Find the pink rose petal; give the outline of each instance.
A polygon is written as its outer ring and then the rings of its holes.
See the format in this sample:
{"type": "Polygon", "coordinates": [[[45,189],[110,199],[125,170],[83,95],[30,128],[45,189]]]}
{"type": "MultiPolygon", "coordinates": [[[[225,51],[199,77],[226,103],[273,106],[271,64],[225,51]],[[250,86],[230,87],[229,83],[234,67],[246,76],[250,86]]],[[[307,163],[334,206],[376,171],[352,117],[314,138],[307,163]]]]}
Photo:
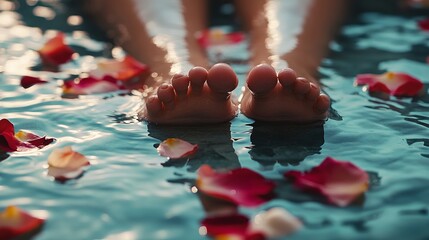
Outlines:
{"type": "Polygon", "coordinates": [[[21,239],[20,237],[24,237],[25,239],[29,239],[31,235],[35,234],[43,226],[44,220],[32,216],[18,208],[14,206],[9,206],[2,212],[0,212],[0,239],[4,240],[21,239]]]}
{"type": "Polygon", "coordinates": [[[66,180],[76,178],[80,176],[84,172],[83,167],[90,165],[90,164],[86,157],[80,153],[76,152],[69,146],[60,149],[56,149],[49,155],[48,160],[48,164],[49,166],[48,171],[48,175],[53,177],[57,180],[66,180]]]}
{"type": "Polygon", "coordinates": [[[139,62],[130,56],[126,56],[123,60],[119,61],[115,59],[106,59],[100,60],[97,64],[97,68],[89,73],[91,77],[92,76],[96,78],[102,78],[108,76],[110,76],[121,81],[128,81],[140,76],[149,71],[149,67],[139,62]]]}
{"type": "Polygon", "coordinates": [[[111,77],[107,77],[103,79],[99,79],[92,77],[87,77],[85,78],[77,79],[74,81],[68,81],[64,82],[63,89],[63,94],[70,95],[85,95],[101,93],[106,93],[120,90],[124,88],[119,84],[115,82],[111,77]]]}
{"type": "Polygon", "coordinates": [[[322,195],[331,203],[341,206],[345,206],[350,204],[360,196],[368,189],[369,181],[369,177],[367,173],[350,162],[338,161],[328,156],[319,166],[313,168],[309,171],[304,173],[297,171],[290,171],[285,173],[285,177],[293,180],[295,186],[303,190],[311,191],[322,195]]]}
{"type": "Polygon", "coordinates": [[[188,157],[195,153],[198,149],[198,145],[196,143],[195,145],[180,139],[176,138],[169,138],[160,143],[160,144],[157,149],[157,150],[161,156],[170,158],[171,159],[178,159],[188,157]]]}
{"type": "Polygon", "coordinates": [[[37,77],[27,76],[23,76],[21,79],[20,85],[24,88],[26,89],[34,85],[39,84],[44,84],[48,82],[37,77]]]}
{"type": "Polygon", "coordinates": [[[283,237],[289,235],[302,228],[302,222],[294,216],[282,208],[276,207],[277,208],[272,208],[264,212],[257,214],[252,220],[250,228],[252,232],[259,232],[270,238],[276,238],[283,237]]]}
{"type": "Polygon", "coordinates": [[[419,94],[423,88],[423,83],[419,80],[405,73],[400,73],[389,72],[380,75],[370,74],[361,74],[356,76],[355,84],[360,85],[368,85],[368,90],[371,92],[383,92],[391,95],[398,96],[415,96],[419,94]]]}
{"type": "Polygon", "coordinates": [[[53,66],[57,66],[61,64],[65,63],[71,60],[74,53],[74,51],[68,46],[64,43],[65,36],[64,33],[59,32],[55,37],[47,41],[43,47],[38,51],[40,56],[41,57],[44,64],[53,66]]]}
{"type": "Polygon", "coordinates": [[[201,191],[210,196],[232,202],[236,204],[251,207],[259,206],[269,200],[275,186],[273,182],[264,178],[263,176],[249,169],[245,168],[235,169],[228,172],[215,172],[209,165],[202,165],[198,171],[197,188],[201,191]]]}

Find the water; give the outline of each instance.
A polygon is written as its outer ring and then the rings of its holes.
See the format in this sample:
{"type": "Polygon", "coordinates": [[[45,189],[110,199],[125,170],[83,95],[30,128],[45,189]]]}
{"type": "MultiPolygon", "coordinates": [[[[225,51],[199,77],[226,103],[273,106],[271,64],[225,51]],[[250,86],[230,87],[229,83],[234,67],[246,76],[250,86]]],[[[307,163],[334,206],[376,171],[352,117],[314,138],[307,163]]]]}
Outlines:
{"type": "MultiPolygon", "coordinates": [[[[367,72],[380,73],[386,70],[403,71],[414,75],[425,82],[427,92],[429,68],[424,59],[429,55],[429,34],[421,32],[414,23],[423,15],[408,17],[366,13],[345,27],[342,35],[332,46],[332,52],[321,68],[326,92],[333,98],[333,107],[337,112],[322,126],[301,126],[256,124],[241,115],[230,123],[200,127],[160,127],[137,121],[136,110],[140,105],[140,97],[135,94],[114,93],[86,96],[75,99],[62,99],[58,82],[92,63],[92,56],[107,56],[111,54],[110,45],[102,41],[84,18],[82,24],[66,24],[69,14],[78,14],[70,10],[66,11],[60,3],[52,2],[46,6],[50,9],[34,11],[22,0],[14,11],[10,2],[0,1],[0,68],[0,117],[10,119],[17,129],[26,129],[38,134],[57,138],[56,142],[40,150],[0,156],[0,209],[13,204],[47,220],[43,231],[37,236],[37,240],[66,239],[205,239],[198,234],[199,222],[205,215],[198,197],[191,192],[198,167],[206,163],[220,167],[248,167],[278,182],[278,198],[256,209],[243,208],[242,212],[250,216],[264,209],[275,206],[283,207],[303,220],[306,227],[287,239],[429,239],[429,177],[428,173],[429,153],[429,97],[384,99],[370,95],[352,84],[354,75],[367,72]],[[305,170],[319,164],[326,156],[351,161],[371,174],[371,186],[361,204],[343,208],[327,205],[295,190],[282,179],[282,173],[288,170],[305,170]],[[37,72],[38,56],[34,51],[45,41],[41,30],[58,29],[66,32],[81,56],[78,60],[64,65],[62,73],[37,72]],[[46,176],[47,157],[53,149],[69,145],[89,158],[92,164],[82,178],[61,184],[46,176]],[[179,137],[200,145],[201,150],[192,160],[176,163],[168,162],[157,154],[155,146],[167,137],[179,137]],[[18,85],[21,74],[44,75],[52,81],[48,84],[25,89],[18,85]]],[[[244,75],[240,74],[240,81],[244,81],[244,75]]],[[[239,70],[246,67],[234,66],[239,70]]]]}

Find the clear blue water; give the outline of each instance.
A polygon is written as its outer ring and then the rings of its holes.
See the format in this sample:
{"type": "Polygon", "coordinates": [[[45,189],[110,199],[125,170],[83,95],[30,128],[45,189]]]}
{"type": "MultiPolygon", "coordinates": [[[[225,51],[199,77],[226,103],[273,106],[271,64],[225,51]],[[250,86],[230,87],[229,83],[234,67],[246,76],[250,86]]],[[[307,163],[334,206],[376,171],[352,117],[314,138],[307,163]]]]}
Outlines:
{"type": "MultiPolygon", "coordinates": [[[[55,1],[47,7],[54,10],[54,18],[42,10],[33,15],[34,6],[29,8],[23,0],[16,10],[6,11],[11,5],[0,2],[0,117],[10,119],[17,129],[26,129],[38,134],[56,138],[56,142],[40,150],[4,155],[0,164],[0,210],[9,205],[16,205],[38,216],[46,218],[46,225],[36,239],[205,239],[198,234],[199,223],[205,214],[198,197],[189,190],[196,176],[195,170],[203,164],[231,168],[242,166],[255,170],[278,183],[278,198],[256,209],[243,208],[242,212],[251,216],[262,210],[275,206],[283,207],[303,220],[306,227],[287,239],[429,239],[429,97],[384,99],[370,95],[352,84],[355,74],[368,72],[380,73],[386,70],[407,72],[423,80],[427,88],[429,81],[429,65],[424,62],[429,53],[429,34],[420,31],[414,22],[423,16],[404,17],[372,13],[364,14],[343,28],[342,34],[332,46],[332,52],[320,69],[326,92],[332,96],[335,112],[323,126],[304,126],[255,124],[240,114],[232,123],[200,127],[160,127],[137,121],[136,111],[140,103],[139,95],[116,93],[84,96],[74,99],[62,99],[58,81],[84,68],[93,60],[91,56],[107,56],[111,53],[109,44],[87,33],[87,21],[75,26],[65,23],[70,13],[55,1]],[[281,176],[287,170],[306,170],[319,164],[326,156],[351,161],[371,174],[371,186],[361,203],[345,208],[334,207],[293,189],[281,176]],[[65,31],[81,56],[77,61],[65,65],[60,73],[38,72],[38,55],[34,52],[44,41],[41,29],[46,30],[51,28],[65,31]],[[69,145],[90,158],[91,166],[81,178],[61,185],[46,175],[47,157],[53,149],[69,145]],[[168,162],[157,154],[155,146],[167,137],[178,137],[200,145],[201,150],[192,160],[176,163],[168,162]],[[49,84],[24,89],[18,85],[22,74],[46,76],[52,80],[49,84]]],[[[241,71],[247,67],[236,65],[236,69],[241,71]]],[[[240,81],[244,82],[244,75],[240,74],[240,81]]]]}

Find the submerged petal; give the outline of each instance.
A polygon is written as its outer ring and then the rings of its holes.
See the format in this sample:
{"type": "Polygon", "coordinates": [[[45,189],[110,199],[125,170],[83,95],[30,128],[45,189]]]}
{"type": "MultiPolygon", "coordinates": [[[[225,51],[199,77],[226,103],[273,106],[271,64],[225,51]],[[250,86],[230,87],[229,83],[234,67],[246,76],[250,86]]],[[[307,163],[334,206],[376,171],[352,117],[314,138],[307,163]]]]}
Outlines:
{"type": "Polygon", "coordinates": [[[363,74],[357,75],[355,80],[355,84],[360,85],[368,85],[368,90],[371,92],[383,92],[391,95],[398,96],[415,96],[419,94],[423,88],[423,84],[420,80],[413,77],[405,73],[400,73],[389,72],[380,75],[372,74],[363,74]]]}
{"type": "Polygon", "coordinates": [[[34,217],[23,211],[17,207],[13,206],[9,206],[2,212],[0,212],[0,239],[5,240],[16,239],[24,235],[27,237],[24,239],[29,239],[29,235],[35,234],[42,226],[45,220],[34,217]]]}
{"type": "Polygon", "coordinates": [[[367,173],[350,162],[338,161],[328,156],[319,166],[312,168],[309,172],[289,171],[284,174],[285,177],[293,180],[295,186],[303,190],[313,191],[322,195],[331,203],[341,206],[345,206],[350,204],[360,196],[368,189],[369,181],[369,177],[367,173]]]}
{"type": "Polygon", "coordinates": [[[245,235],[248,230],[249,225],[249,221],[248,217],[240,214],[234,214],[230,215],[214,216],[204,218],[201,223],[201,227],[204,228],[204,233],[210,236],[216,236],[230,234],[245,235]]]}
{"type": "Polygon", "coordinates": [[[24,76],[21,78],[20,85],[25,89],[37,84],[44,84],[48,82],[37,77],[28,76],[24,76]]]}
{"type": "Polygon", "coordinates": [[[21,141],[21,142],[20,146],[24,148],[32,148],[36,147],[38,148],[42,148],[47,145],[48,145],[54,141],[54,139],[52,138],[46,138],[45,136],[41,137],[32,133],[21,130],[14,134],[16,138],[21,141]]]}
{"type": "Polygon", "coordinates": [[[65,37],[65,33],[59,32],[56,36],[46,42],[44,46],[38,51],[40,56],[45,64],[50,65],[56,66],[67,62],[71,60],[74,53],[74,52],[70,47],[66,45],[64,41],[65,37]]]}
{"type": "Polygon", "coordinates": [[[186,141],[176,138],[169,138],[160,143],[160,144],[157,149],[157,150],[161,156],[167,157],[171,159],[176,159],[188,157],[195,153],[198,149],[198,145],[196,144],[192,144],[186,141]]]}
{"type": "Polygon", "coordinates": [[[273,182],[264,178],[263,176],[249,169],[245,168],[234,169],[234,170],[227,172],[216,172],[208,165],[203,165],[198,171],[197,186],[199,190],[210,196],[232,202],[238,205],[252,207],[260,205],[271,199],[272,192],[275,186],[273,182]]]}
{"type": "Polygon", "coordinates": [[[301,221],[284,209],[276,207],[278,208],[272,208],[255,216],[251,224],[251,228],[252,232],[261,232],[266,236],[270,238],[277,238],[289,235],[300,229],[302,225],[301,221]]]}
{"type": "Polygon", "coordinates": [[[56,149],[49,155],[48,160],[48,164],[49,166],[48,171],[48,175],[60,180],[71,179],[79,177],[83,172],[83,167],[90,165],[90,163],[87,158],[83,155],[77,152],[73,151],[72,147],[68,146],[61,149],[56,149]]]}

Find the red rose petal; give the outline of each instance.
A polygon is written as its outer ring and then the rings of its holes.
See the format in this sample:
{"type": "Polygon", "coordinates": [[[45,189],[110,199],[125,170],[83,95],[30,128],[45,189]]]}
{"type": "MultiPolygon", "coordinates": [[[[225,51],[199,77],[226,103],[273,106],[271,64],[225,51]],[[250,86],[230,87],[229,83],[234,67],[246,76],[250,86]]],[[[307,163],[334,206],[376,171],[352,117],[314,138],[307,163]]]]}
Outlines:
{"type": "Polygon", "coordinates": [[[243,215],[237,214],[221,216],[216,216],[208,217],[201,221],[201,226],[206,229],[199,231],[202,232],[206,232],[207,235],[211,236],[215,236],[228,234],[232,234],[245,235],[248,229],[249,225],[249,221],[248,217],[243,215]]]}
{"type": "Polygon", "coordinates": [[[361,74],[356,76],[355,84],[360,85],[368,85],[368,90],[371,92],[383,92],[391,95],[398,96],[415,96],[419,94],[424,87],[423,83],[419,80],[405,73],[400,73],[389,72],[380,75],[372,74],[361,74]]]}
{"type": "Polygon", "coordinates": [[[28,234],[34,233],[42,227],[45,220],[34,217],[14,206],[8,206],[4,211],[0,213],[0,239],[4,240],[8,240],[15,239],[21,236],[26,235],[26,239],[28,239],[28,234]]]}
{"type": "Polygon", "coordinates": [[[45,64],[50,65],[56,66],[67,62],[71,60],[74,53],[74,51],[68,46],[64,43],[64,39],[65,37],[64,33],[59,32],[55,37],[54,37],[46,42],[44,46],[38,51],[40,56],[45,64]]]}
{"type": "Polygon", "coordinates": [[[418,26],[419,26],[421,30],[425,31],[429,31],[429,18],[425,18],[427,19],[423,19],[419,21],[418,22],[418,26]]]}
{"type": "Polygon", "coordinates": [[[97,79],[93,77],[85,77],[87,78],[77,79],[73,81],[68,81],[64,82],[63,87],[63,94],[78,95],[87,95],[91,94],[104,93],[116,91],[123,89],[119,84],[113,82],[112,78],[105,78],[106,80],[101,79],[97,79]]]}
{"type": "Polygon", "coordinates": [[[269,200],[270,200],[272,192],[275,186],[273,182],[264,178],[263,176],[249,169],[245,168],[235,169],[231,171],[222,173],[216,172],[208,165],[203,165],[198,171],[197,186],[199,190],[210,196],[232,202],[236,204],[250,207],[254,207],[262,204],[269,200]]]}
{"type": "Polygon", "coordinates": [[[160,143],[160,144],[157,149],[157,150],[161,156],[167,157],[171,159],[178,159],[188,157],[195,153],[198,149],[198,145],[196,143],[195,145],[183,140],[176,138],[169,138],[160,143]]]}
{"type": "Polygon", "coordinates": [[[90,163],[87,158],[83,155],[79,153],[74,151],[70,146],[68,146],[61,149],[57,149],[52,152],[48,158],[48,164],[49,166],[48,171],[48,175],[53,177],[57,180],[62,181],[79,177],[83,172],[83,167],[90,165],[90,163]]]}
{"type": "Polygon", "coordinates": [[[14,126],[9,120],[5,119],[1,119],[0,122],[0,149],[1,151],[10,152],[16,151],[20,143],[20,141],[14,137],[14,126]]]}
{"type": "Polygon", "coordinates": [[[22,87],[26,89],[36,84],[44,84],[48,82],[37,77],[27,76],[23,76],[21,79],[20,84],[22,87]]]}
{"type": "Polygon", "coordinates": [[[367,173],[350,162],[345,162],[336,160],[328,156],[319,166],[313,168],[309,171],[304,173],[297,171],[290,171],[285,173],[285,177],[293,180],[295,186],[303,190],[313,191],[322,195],[331,203],[341,206],[345,206],[351,203],[368,189],[369,182],[369,178],[367,173]]]}
{"type": "Polygon", "coordinates": [[[56,140],[52,138],[40,137],[32,133],[21,131],[14,133],[14,126],[9,120],[5,119],[0,119],[0,150],[8,152],[21,151],[25,151],[34,148],[42,148],[56,140]]]}

